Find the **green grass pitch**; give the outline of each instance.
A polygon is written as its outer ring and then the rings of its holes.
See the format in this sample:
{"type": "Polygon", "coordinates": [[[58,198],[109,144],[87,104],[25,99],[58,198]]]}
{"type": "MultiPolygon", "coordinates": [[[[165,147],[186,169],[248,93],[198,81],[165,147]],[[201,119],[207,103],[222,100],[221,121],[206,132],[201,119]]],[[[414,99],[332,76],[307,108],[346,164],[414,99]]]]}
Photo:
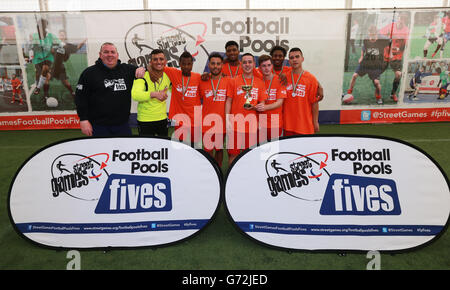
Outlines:
{"type": "MultiPolygon", "coordinates": [[[[344,257],[335,252],[312,252],[292,251],[270,248],[256,243],[237,231],[228,218],[222,204],[211,224],[194,237],[174,245],[157,248],[142,248],[104,251],[100,250],[92,250],[80,251],[80,269],[119,269],[198,270],[281,270],[320,269],[344,269],[365,270],[369,260],[364,253],[348,253],[344,257]]],[[[7,197],[10,183],[21,164],[32,154],[44,146],[68,138],[82,137],[80,130],[38,130],[34,131],[0,131],[0,158],[2,166],[0,173],[0,245],[0,270],[11,269],[65,269],[70,260],[66,256],[68,251],[50,249],[37,246],[27,241],[15,232],[9,220],[7,209],[7,197]]],[[[420,124],[346,125],[322,125],[320,134],[360,134],[385,136],[404,140],[421,148],[437,161],[448,176],[450,172],[450,123],[421,123],[420,124]]],[[[422,248],[393,255],[388,253],[381,253],[381,269],[450,269],[450,233],[448,229],[438,240],[422,248]]],[[[222,169],[228,169],[225,164],[222,169]]]]}
{"type": "MultiPolygon", "coordinates": [[[[425,59],[423,56],[423,49],[426,42],[426,38],[424,36],[426,32],[427,26],[415,26],[413,29],[410,41],[409,57],[409,61],[413,61],[417,58],[421,59],[425,59]]],[[[438,59],[440,58],[439,51],[433,59],[432,56],[433,53],[437,47],[437,42],[431,44],[428,50],[428,53],[426,58],[427,60],[438,59]]],[[[444,48],[443,55],[443,59],[450,59],[450,44],[446,44],[444,48]]]]}

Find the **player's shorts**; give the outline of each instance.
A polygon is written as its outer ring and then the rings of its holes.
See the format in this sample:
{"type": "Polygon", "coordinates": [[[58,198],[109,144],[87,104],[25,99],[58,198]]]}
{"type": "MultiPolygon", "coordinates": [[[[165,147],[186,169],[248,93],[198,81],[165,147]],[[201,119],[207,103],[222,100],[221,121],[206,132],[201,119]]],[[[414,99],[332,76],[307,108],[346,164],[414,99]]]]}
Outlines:
{"type": "Polygon", "coordinates": [[[223,132],[215,133],[204,132],[202,136],[203,147],[205,151],[210,152],[214,150],[218,151],[224,149],[225,140],[225,136],[226,136],[223,132]]]}
{"type": "Polygon", "coordinates": [[[52,62],[48,60],[44,60],[43,62],[36,64],[35,65],[35,69],[38,75],[41,75],[43,66],[46,65],[49,67],[53,66],[52,65],[52,62]]]}
{"type": "Polygon", "coordinates": [[[390,66],[391,68],[394,72],[398,71],[402,71],[402,67],[403,65],[402,60],[392,60],[388,62],[385,62],[385,69],[384,67],[383,72],[390,66]]]}
{"type": "Polygon", "coordinates": [[[422,84],[421,83],[421,81],[416,81],[416,85],[415,87],[413,81],[411,80],[409,84],[412,89],[416,89],[416,86],[422,84]]]}
{"type": "Polygon", "coordinates": [[[55,79],[62,80],[60,81],[67,80],[68,78],[66,72],[65,66],[63,64],[61,69],[56,70],[55,67],[52,67],[51,74],[52,78],[55,79]]]}
{"type": "Polygon", "coordinates": [[[380,76],[383,71],[383,65],[370,67],[369,67],[363,64],[365,63],[364,62],[360,63],[355,71],[355,73],[356,73],[361,77],[367,74],[368,76],[372,81],[377,80],[378,80],[380,76]]]}
{"type": "Polygon", "coordinates": [[[435,41],[439,38],[437,37],[429,37],[427,40],[431,43],[437,42],[435,41]]]}
{"type": "Polygon", "coordinates": [[[21,95],[22,90],[20,89],[14,89],[13,88],[12,93],[15,94],[21,95]]]}
{"type": "Polygon", "coordinates": [[[241,151],[257,145],[257,132],[250,133],[246,132],[239,132],[233,131],[228,135],[227,150],[229,155],[238,155],[241,151]]]}

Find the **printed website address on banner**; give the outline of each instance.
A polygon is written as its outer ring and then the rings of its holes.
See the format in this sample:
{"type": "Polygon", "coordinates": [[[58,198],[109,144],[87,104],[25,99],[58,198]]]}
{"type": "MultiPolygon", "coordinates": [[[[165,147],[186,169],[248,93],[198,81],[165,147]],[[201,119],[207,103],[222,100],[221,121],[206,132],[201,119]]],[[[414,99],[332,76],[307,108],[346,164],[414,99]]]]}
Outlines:
{"type": "Polygon", "coordinates": [[[354,232],[380,232],[380,230],[376,228],[370,228],[366,229],[358,228],[311,228],[300,227],[284,226],[276,226],[258,225],[254,225],[252,229],[255,231],[262,230],[280,231],[303,232],[326,232],[330,233],[337,232],[347,233],[354,232]]]}
{"type": "Polygon", "coordinates": [[[87,232],[91,231],[95,232],[108,231],[118,231],[131,230],[144,229],[148,229],[148,225],[125,226],[96,226],[90,227],[68,226],[47,226],[43,225],[39,226],[35,226],[31,225],[29,228],[29,231],[38,232],[72,232],[76,231],[81,232],[87,232]]]}
{"type": "Polygon", "coordinates": [[[328,225],[286,224],[282,224],[258,222],[237,222],[239,227],[246,232],[258,232],[293,235],[354,235],[373,236],[396,235],[408,235],[415,236],[434,235],[442,229],[442,226],[432,225],[328,225]]]}
{"type": "MultiPolygon", "coordinates": [[[[412,118],[419,119],[421,118],[425,119],[430,118],[429,112],[411,112],[406,110],[404,111],[396,112],[392,112],[376,111],[372,113],[372,115],[374,119],[408,119],[412,118]]],[[[446,118],[450,117],[450,112],[445,109],[436,109],[432,111],[431,112],[431,117],[434,119],[446,118]]]]}
{"type": "Polygon", "coordinates": [[[0,121],[0,126],[24,126],[47,125],[70,125],[79,124],[79,119],[78,119],[74,117],[73,118],[69,117],[60,118],[48,117],[44,118],[38,117],[34,117],[36,118],[28,119],[22,119],[20,118],[13,120],[0,121]]]}
{"type": "Polygon", "coordinates": [[[89,224],[69,224],[47,223],[22,223],[16,225],[22,233],[44,233],[67,234],[105,233],[120,233],[131,232],[154,231],[181,230],[196,230],[202,228],[209,220],[178,220],[176,221],[156,221],[121,223],[111,223],[89,224]]]}

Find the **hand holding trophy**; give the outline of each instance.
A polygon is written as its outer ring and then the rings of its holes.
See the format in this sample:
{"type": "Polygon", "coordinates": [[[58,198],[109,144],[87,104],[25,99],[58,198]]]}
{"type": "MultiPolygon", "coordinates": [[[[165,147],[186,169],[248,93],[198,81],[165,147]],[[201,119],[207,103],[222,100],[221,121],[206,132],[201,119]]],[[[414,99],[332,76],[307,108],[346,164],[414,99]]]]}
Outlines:
{"type": "Polygon", "coordinates": [[[250,92],[252,89],[252,85],[244,85],[241,87],[244,92],[245,92],[245,97],[246,101],[243,107],[246,109],[250,109],[252,106],[251,101],[251,97],[250,92]]]}

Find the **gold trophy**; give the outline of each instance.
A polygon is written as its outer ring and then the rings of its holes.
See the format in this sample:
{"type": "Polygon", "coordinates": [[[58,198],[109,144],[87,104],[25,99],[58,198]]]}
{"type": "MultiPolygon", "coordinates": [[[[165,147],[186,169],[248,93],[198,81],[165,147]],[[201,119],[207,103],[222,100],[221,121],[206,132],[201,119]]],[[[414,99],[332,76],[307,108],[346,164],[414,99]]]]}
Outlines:
{"type": "Polygon", "coordinates": [[[252,90],[252,86],[250,85],[244,85],[241,87],[244,92],[245,90],[245,97],[246,101],[243,107],[247,109],[251,108],[252,106],[250,102],[251,98],[250,97],[250,91],[252,90]]]}

